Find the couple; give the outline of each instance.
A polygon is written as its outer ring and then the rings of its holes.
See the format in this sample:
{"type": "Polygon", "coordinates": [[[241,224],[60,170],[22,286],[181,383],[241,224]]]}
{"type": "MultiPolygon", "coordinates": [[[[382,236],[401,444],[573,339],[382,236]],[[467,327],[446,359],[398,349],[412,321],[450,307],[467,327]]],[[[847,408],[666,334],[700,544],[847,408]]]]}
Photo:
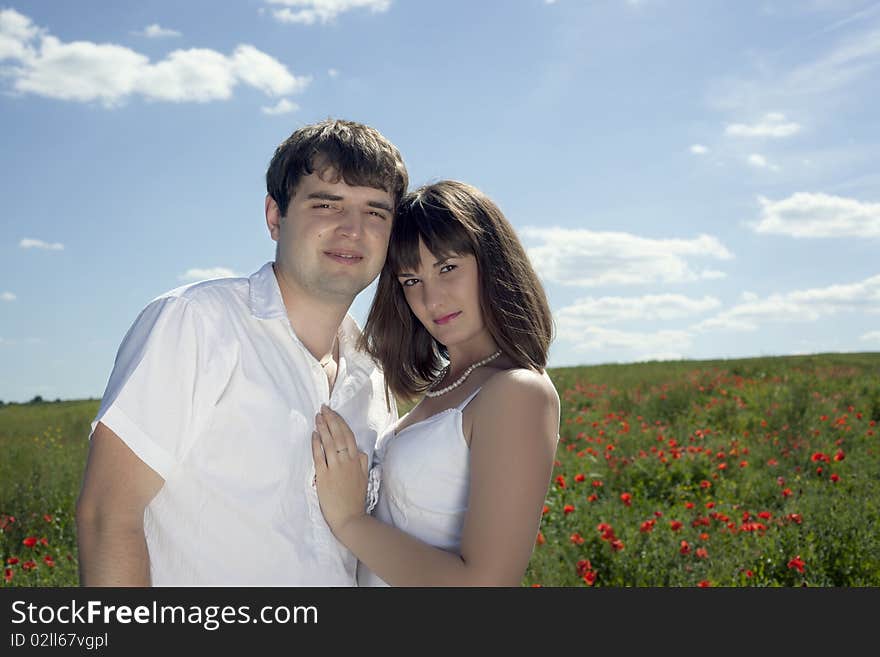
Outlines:
{"type": "Polygon", "coordinates": [[[408,174],[397,148],[373,127],[332,119],[297,130],[277,148],[267,170],[266,223],[276,246],[275,258],[249,277],[205,281],[175,289],[155,299],[142,311],[122,341],[90,438],[90,448],[77,507],[80,582],[87,586],[518,586],[531,556],[553,467],[559,424],[559,397],[545,370],[552,320],[543,290],[510,224],[487,197],[467,184],[447,180],[406,193],[408,174]],[[378,288],[362,333],[347,313],[353,299],[379,275],[378,288]],[[399,420],[395,400],[421,397],[421,401],[399,420]]]}

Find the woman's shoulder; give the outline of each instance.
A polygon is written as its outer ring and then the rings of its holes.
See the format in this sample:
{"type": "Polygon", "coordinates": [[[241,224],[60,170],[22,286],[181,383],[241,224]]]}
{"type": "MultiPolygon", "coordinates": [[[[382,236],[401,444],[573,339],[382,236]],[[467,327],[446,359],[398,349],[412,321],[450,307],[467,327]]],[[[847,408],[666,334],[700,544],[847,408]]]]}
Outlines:
{"type": "Polygon", "coordinates": [[[480,396],[487,406],[498,406],[511,407],[522,405],[521,410],[531,412],[547,407],[558,410],[560,402],[558,393],[552,381],[545,371],[538,371],[525,368],[511,368],[498,371],[486,380],[481,389],[480,396]]]}

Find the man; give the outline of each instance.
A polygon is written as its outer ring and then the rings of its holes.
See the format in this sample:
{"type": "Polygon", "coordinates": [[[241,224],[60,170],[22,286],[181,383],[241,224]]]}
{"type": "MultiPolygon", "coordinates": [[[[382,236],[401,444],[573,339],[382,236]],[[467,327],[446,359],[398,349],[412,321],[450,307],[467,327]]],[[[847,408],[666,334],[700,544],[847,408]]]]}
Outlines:
{"type": "Polygon", "coordinates": [[[297,130],[277,148],[267,171],[266,223],[276,246],[275,259],[248,278],[218,279],[181,287],[156,298],[141,313],[122,341],[92,432],[89,454],[77,507],[80,579],[84,586],[248,585],[259,586],[355,586],[357,561],[332,535],[321,514],[314,486],[311,435],[320,406],[327,403],[352,425],[360,450],[371,456],[377,437],[397,418],[393,400],[387,400],[380,370],[356,346],[359,330],[347,312],[355,296],[372,282],[384,264],[394,211],[409,182],[399,151],[375,129],[347,121],[329,120],[297,130]]]}

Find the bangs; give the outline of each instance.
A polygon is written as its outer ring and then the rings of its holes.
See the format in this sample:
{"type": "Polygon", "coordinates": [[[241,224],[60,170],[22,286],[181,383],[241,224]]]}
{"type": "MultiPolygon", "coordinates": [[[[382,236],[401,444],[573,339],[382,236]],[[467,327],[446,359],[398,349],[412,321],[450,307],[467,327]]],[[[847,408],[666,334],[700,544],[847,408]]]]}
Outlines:
{"type": "Polygon", "coordinates": [[[457,216],[446,208],[430,204],[426,198],[405,198],[394,220],[389,245],[386,266],[395,277],[402,272],[416,272],[420,264],[419,240],[423,241],[427,249],[439,260],[450,257],[469,254],[476,255],[474,238],[468,227],[461,222],[457,216]]]}

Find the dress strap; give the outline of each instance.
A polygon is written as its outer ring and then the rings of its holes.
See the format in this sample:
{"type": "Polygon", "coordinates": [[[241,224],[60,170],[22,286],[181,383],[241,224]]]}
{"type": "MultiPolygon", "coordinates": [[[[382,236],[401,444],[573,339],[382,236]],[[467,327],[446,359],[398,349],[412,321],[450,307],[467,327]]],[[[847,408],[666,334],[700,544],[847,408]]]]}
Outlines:
{"type": "Polygon", "coordinates": [[[480,392],[482,385],[475,390],[462,402],[456,407],[459,411],[463,411],[467,404],[480,392]]]}

